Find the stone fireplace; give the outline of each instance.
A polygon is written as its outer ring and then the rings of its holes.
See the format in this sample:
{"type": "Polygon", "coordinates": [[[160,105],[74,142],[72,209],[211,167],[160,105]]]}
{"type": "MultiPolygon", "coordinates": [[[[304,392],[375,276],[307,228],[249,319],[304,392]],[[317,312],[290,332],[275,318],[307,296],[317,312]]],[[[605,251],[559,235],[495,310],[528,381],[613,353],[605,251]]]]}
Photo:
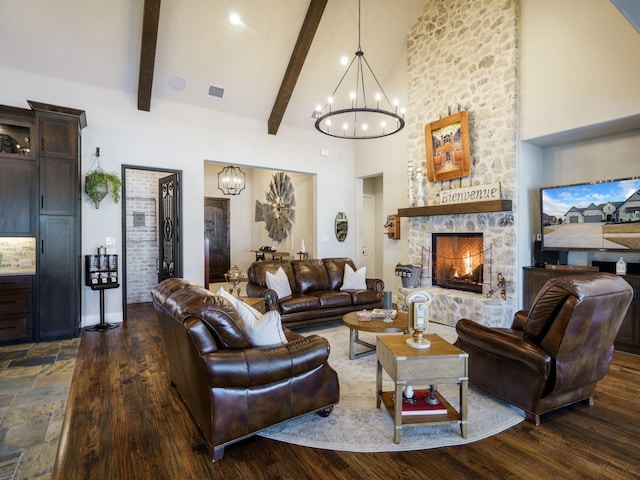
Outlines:
{"type": "MultiPolygon", "coordinates": [[[[495,327],[510,326],[517,305],[516,286],[522,273],[517,270],[516,221],[523,221],[523,215],[519,215],[516,191],[516,158],[518,107],[518,45],[519,31],[518,2],[482,2],[483,8],[470,8],[471,0],[436,0],[426,3],[420,16],[409,33],[407,42],[408,96],[406,122],[408,126],[407,173],[408,181],[407,210],[413,210],[399,216],[407,218],[407,259],[401,262],[423,267],[419,286],[434,296],[430,310],[432,321],[454,326],[460,318],[468,318],[485,325],[495,327]],[[468,111],[471,172],[467,177],[438,181],[425,180],[426,167],[425,124],[444,118],[461,110],[468,111]],[[441,274],[434,272],[430,253],[434,250],[434,234],[482,233],[483,265],[475,270],[483,275],[473,291],[455,289],[438,285],[441,274]],[[440,200],[441,191],[500,183],[500,199],[512,201],[507,208],[484,208],[481,201],[470,205],[444,205],[440,200]],[[505,289],[497,286],[502,279],[505,289]],[[477,38],[487,39],[479,45],[477,38]]],[[[398,301],[402,303],[407,290],[401,287],[398,301]]],[[[465,252],[451,256],[464,257],[465,252]]]]}
{"type": "MultiPolygon", "coordinates": [[[[491,327],[507,327],[511,324],[515,310],[515,269],[513,265],[515,248],[512,211],[497,211],[482,213],[423,215],[410,216],[408,231],[409,257],[412,264],[422,266],[419,288],[427,291],[434,298],[430,310],[431,321],[453,326],[463,317],[491,327]],[[451,247],[439,244],[443,239],[457,244],[458,253],[447,253],[451,247]],[[445,256],[444,273],[439,274],[437,264],[445,256]],[[499,282],[501,277],[506,281],[504,299],[499,282]],[[441,279],[446,279],[448,275],[451,284],[442,285],[441,279]],[[445,272],[458,271],[458,278],[445,272]],[[476,245],[466,245],[471,238],[476,245]],[[474,260],[469,259],[469,252],[474,260]]],[[[405,295],[412,289],[399,287],[398,303],[403,304],[405,295]]]]}
{"type": "Polygon", "coordinates": [[[437,286],[482,294],[484,262],[483,233],[432,233],[432,283],[437,286]]]}

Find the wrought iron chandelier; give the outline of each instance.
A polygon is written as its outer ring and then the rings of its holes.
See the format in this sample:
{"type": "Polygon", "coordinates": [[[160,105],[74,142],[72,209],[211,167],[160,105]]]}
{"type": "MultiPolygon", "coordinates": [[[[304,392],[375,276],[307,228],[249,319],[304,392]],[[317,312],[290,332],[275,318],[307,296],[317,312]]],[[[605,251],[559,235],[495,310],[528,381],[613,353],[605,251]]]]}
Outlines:
{"type": "Polygon", "coordinates": [[[229,166],[224,167],[222,171],[218,173],[218,188],[222,191],[224,195],[239,195],[241,191],[245,189],[245,173],[240,168],[229,165],[229,166]]]}
{"type": "Polygon", "coordinates": [[[333,93],[328,99],[325,106],[318,105],[312,117],[316,119],[315,128],[320,132],[333,137],[351,139],[368,139],[384,137],[395,134],[405,126],[403,109],[398,115],[398,101],[391,102],[366,59],[361,48],[361,4],[358,0],[358,48],[333,93]],[[343,90],[339,91],[343,82],[348,76],[354,65],[354,70],[349,78],[355,83],[355,89],[350,92],[348,96],[343,90]],[[375,88],[375,107],[368,104],[366,88],[375,88]],[[343,107],[333,103],[338,100],[344,102],[343,107]]]}

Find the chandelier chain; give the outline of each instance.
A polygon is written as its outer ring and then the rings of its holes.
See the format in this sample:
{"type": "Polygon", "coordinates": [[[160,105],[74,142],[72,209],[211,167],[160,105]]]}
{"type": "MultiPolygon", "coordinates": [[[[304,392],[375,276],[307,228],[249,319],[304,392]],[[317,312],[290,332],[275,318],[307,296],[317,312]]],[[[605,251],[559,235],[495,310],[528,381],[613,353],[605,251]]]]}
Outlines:
{"type": "Polygon", "coordinates": [[[358,0],[358,51],[361,51],[361,0],[358,0]]]}
{"type": "Polygon", "coordinates": [[[367,139],[384,137],[396,133],[405,127],[404,109],[401,109],[399,116],[397,101],[392,103],[366,58],[362,49],[362,29],[361,0],[358,0],[358,43],[355,55],[342,75],[331,96],[324,105],[318,105],[312,117],[316,119],[315,128],[322,133],[333,137],[349,139],[367,139]],[[355,91],[351,90],[349,106],[347,95],[337,97],[338,93],[347,77],[352,72],[350,78],[355,82],[355,91]],[[375,97],[375,106],[368,106],[367,93],[372,88],[379,90],[375,97]],[[388,107],[380,105],[383,98],[387,103],[388,107]],[[355,67],[355,72],[350,71],[355,67]]]}

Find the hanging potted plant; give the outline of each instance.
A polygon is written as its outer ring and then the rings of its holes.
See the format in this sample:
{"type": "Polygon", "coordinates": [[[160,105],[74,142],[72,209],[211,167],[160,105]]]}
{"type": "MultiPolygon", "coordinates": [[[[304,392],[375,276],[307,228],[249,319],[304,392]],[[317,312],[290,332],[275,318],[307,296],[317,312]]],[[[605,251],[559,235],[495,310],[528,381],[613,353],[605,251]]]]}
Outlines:
{"type": "Polygon", "coordinates": [[[101,201],[110,192],[115,203],[118,203],[120,196],[120,191],[122,183],[117,174],[106,172],[99,167],[89,172],[88,172],[85,178],[85,191],[88,196],[94,203],[97,210],[101,201]]]}

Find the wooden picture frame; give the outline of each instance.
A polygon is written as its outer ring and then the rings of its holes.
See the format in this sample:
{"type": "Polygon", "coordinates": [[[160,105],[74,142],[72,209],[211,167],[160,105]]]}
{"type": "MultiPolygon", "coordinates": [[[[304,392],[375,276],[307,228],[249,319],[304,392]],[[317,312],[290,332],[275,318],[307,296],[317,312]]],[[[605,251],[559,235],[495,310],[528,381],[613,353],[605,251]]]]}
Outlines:
{"type": "Polygon", "coordinates": [[[426,163],[428,180],[432,182],[460,178],[469,175],[471,170],[469,137],[468,116],[467,111],[462,111],[425,125],[426,163]]]}

